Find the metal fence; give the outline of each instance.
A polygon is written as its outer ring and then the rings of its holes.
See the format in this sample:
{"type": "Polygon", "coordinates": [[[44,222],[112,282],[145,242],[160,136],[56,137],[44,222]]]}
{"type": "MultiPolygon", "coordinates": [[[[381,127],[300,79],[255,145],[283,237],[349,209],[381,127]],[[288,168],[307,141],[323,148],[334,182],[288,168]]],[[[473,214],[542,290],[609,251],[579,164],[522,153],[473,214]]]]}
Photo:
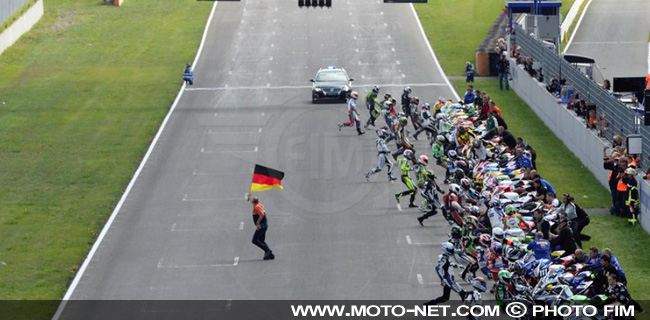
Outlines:
{"type": "Polygon", "coordinates": [[[558,79],[566,79],[566,89],[570,88],[580,95],[580,99],[585,100],[589,104],[596,105],[598,115],[604,115],[606,125],[603,136],[607,140],[612,142],[614,135],[618,134],[625,137],[630,134],[639,133],[643,135],[643,159],[649,159],[650,153],[650,128],[638,125],[639,119],[635,115],[635,111],[629,108],[610,93],[593,80],[589,79],[579,68],[569,63],[541,41],[528,34],[520,26],[516,26],[515,33],[512,38],[516,45],[521,47],[524,56],[530,56],[535,61],[541,64],[545,82],[550,80],[552,76],[558,79]]]}
{"type": "Polygon", "coordinates": [[[20,10],[23,6],[27,4],[30,0],[0,0],[0,26],[15,13],[20,10]]]}

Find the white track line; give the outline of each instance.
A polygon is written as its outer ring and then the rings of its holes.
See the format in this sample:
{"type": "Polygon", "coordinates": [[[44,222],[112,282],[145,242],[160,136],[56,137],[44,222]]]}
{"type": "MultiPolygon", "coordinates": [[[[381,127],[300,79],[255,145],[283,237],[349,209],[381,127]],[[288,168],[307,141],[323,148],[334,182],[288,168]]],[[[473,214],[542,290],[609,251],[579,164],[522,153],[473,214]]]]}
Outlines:
{"type": "Polygon", "coordinates": [[[416,20],[421,32],[421,34],[427,44],[430,53],[441,75],[444,79],[446,84],[450,89],[455,97],[456,101],[460,101],[460,97],[451,84],[449,80],[443,70],[436,56],[426,35],[418,16],[412,3],[410,5],[414,16],[415,16],[416,20]]]}
{"type": "Polygon", "coordinates": [[[233,267],[238,265],[239,261],[239,257],[234,257],[233,262],[233,263],[223,264],[219,264],[197,265],[164,265],[162,259],[160,259],[158,263],[157,268],[195,268],[216,267],[233,267]]]}
{"type": "Polygon", "coordinates": [[[563,54],[566,54],[569,48],[572,43],[574,38],[578,31],[582,21],[592,1],[593,0],[589,0],[582,13],[576,25],[566,46],[564,47],[563,54]]]}
{"type": "MultiPolygon", "coordinates": [[[[58,320],[82,277],[85,271],[111,226],[117,215],[124,203],[146,163],[163,131],[178,103],[182,95],[185,88],[184,81],[169,111],[163,121],[156,135],[152,141],[144,157],[122,196],[102,230],[86,258],[74,278],[62,300],[60,305],[52,319],[58,320]]],[[[202,51],[213,16],[218,3],[219,2],[215,2],[209,15],[195,59],[192,65],[192,69],[194,69],[202,51]]]]}

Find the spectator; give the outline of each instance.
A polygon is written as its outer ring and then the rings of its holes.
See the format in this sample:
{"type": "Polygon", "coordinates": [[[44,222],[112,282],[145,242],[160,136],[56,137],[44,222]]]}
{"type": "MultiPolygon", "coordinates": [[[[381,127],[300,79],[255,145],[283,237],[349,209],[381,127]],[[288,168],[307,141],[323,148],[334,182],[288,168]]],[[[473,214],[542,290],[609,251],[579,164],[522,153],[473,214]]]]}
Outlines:
{"type": "Polygon", "coordinates": [[[599,271],[601,267],[600,263],[600,259],[601,255],[598,248],[594,246],[591,246],[589,250],[589,257],[585,264],[591,271],[595,273],[599,271]]]}
{"type": "Polygon", "coordinates": [[[509,90],[509,85],[508,81],[509,73],[509,61],[507,57],[507,53],[505,54],[500,55],[499,61],[497,64],[498,74],[499,86],[500,90],[503,90],[503,83],[505,80],[505,86],[506,90],[509,90]]]}
{"type": "Polygon", "coordinates": [[[497,114],[494,112],[489,112],[488,115],[489,115],[486,124],[486,132],[484,136],[483,135],[483,139],[487,140],[491,140],[497,133],[498,122],[495,116],[497,114]]]}
{"type": "Polygon", "coordinates": [[[546,197],[546,195],[548,192],[545,186],[541,183],[539,178],[535,178],[532,185],[525,190],[529,192],[534,192],[536,193],[535,197],[535,201],[543,201],[546,197]]]}
{"type": "Polygon", "coordinates": [[[593,110],[589,110],[588,114],[588,118],[587,125],[589,129],[596,129],[597,116],[596,111],[592,109],[593,110]]]}
{"type": "Polygon", "coordinates": [[[550,224],[544,217],[542,210],[538,209],[534,211],[533,216],[535,220],[535,224],[538,231],[542,233],[544,239],[549,240],[550,238],[550,224]]]}
{"type": "Polygon", "coordinates": [[[606,256],[610,257],[611,263],[615,268],[620,277],[618,278],[625,284],[627,284],[627,282],[625,274],[622,269],[620,264],[616,257],[612,253],[611,249],[607,248],[602,249],[601,257],[606,256]]]}
{"type": "Polygon", "coordinates": [[[520,148],[516,148],[515,153],[515,165],[516,169],[522,169],[520,168],[531,167],[532,169],[532,164],[529,158],[524,154],[522,149],[520,148]]]}
{"type": "Polygon", "coordinates": [[[475,93],[472,85],[469,85],[464,96],[464,104],[471,104],[475,102],[476,98],[476,93],[475,93]]]}
{"type": "Polygon", "coordinates": [[[502,139],[502,141],[510,150],[514,150],[516,147],[516,140],[512,134],[502,126],[499,126],[497,130],[499,135],[502,139]]]}
{"type": "Polygon", "coordinates": [[[605,79],[603,83],[604,84],[599,84],[602,88],[606,90],[611,92],[611,82],[607,79],[605,79]]]}
{"type": "Polygon", "coordinates": [[[551,245],[549,241],[545,239],[542,232],[535,232],[535,240],[529,243],[526,250],[532,250],[535,255],[535,260],[546,259],[551,260],[551,245]]]}
{"type": "Polygon", "coordinates": [[[506,130],[508,130],[508,127],[505,121],[502,117],[502,116],[497,113],[495,113],[495,118],[497,119],[498,125],[499,126],[503,127],[506,130]]]}
{"type": "Polygon", "coordinates": [[[574,199],[567,192],[563,196],[562,204],[559,209],[559,212],[565,214],[570,223],[569,226],[571,229],[575,239],[576,244],[582,249],[582,245],[578,230],[578,219],[576,207],[574,203],[574,199]]]}
{"type": "Polygon", "coordinates": [[[498,115],[502,117],[503,116],[502,112],[498,106],[496,104],[494,100],[490,100],[489,105],[488,113],[489,112],[494,112],[498,115]]]}
{"type": "Polygon", "coordinates": [[[469,61],[467,61],[465,65],[466,82],[469,83],[473,83],[474,81],[475,72],[475,68],[473,64],[469,61]]]}
{"type": "Polygon", "coordinates": [[[577,248],[573,234],[571,229],[568,225],[568,221],[563,213],[555,226],[555,234],[551,236],[551,244],[554,249],[558,249],[566,251],[562,256],[567,256],[574,253],[577,248]]]}
{"type": "Polygon", "coordinates": [[[588,257],[584,252],[582,249],[576,249],[574,253],[574,260],[576,263],[580,263],[584,264],[588,259],[588,257]]]}
{"type": "Polygon", "coordinates": [[[518,45],[516,49],[514,54],[515,60],[517,65],[523,65],[525,61],[525,59],[521,51],[521,47],[519,46],[518,45]]]}
{"type": "MultiPolygon", "coordinates": [[[[478,108],[482,107],[483,101],[483,93],[479,90],[475,90],[475,96],[476,94],[475,100],[474,102],[475,106],[480,107],[478,108]]],[[[481,114],[481,116],[484,118],[481,120],[484,120],[486,116],[486,115],[481,114]]]]}
{"type": "MultiPolygon", "coordinates": [[[[517,139],[517,148],[520,148],[529,152],[533,169],[536,169],[536,159],[537,157],[536,152],[532,147],[532,146],[524,141],[523,138],[519,137],[517,139]]],[[[552,187],[548,190],[551,191],[552,187]]]]}
{"type": "Polygon", "coordinates": [[[554,76],[553,78],[552,76],[551,81],[547,86],[546,88],[549,93],[556,95],[558,92],[558,85],[559,85],[558,81],[554,76]]]}
{"type": "Polygon", "coordinates": [[[193,85],[193,71],[190,64],[188,63],[186,63],[186,65],[184,69],[183,78],[183,80],[186,84],[193,85]]]}
{"type": "Polygon", "coordinates": [[[600,269],[595,275],[593,286],[595,293],[600,294],[604,292],[606,288],[607,280],[608,275],[615,275],[619,277],[618,271],[611,261],[611,257],[606,255],[602,254],[600,258],[600,269]]]}
{"type": "Polygon", "coordinates": [[[551,184],[546,180],[542,178],[541,177],[536,170],[531,170],[531,178],[534,179],[538,178],[542,184],[546,187],[547,190],[555,195],[556,194],[555,190],[551,184]]]}
{"type": "Polygon", "coordinates": [[[612,152],[612,157],[607,157],[606,153],[607,151],[607,147],[603,148],[604,164],[604,169],[609,170],[609,175],[608,182],[612,198],[612,206],[610,209],[610,214],[615,215],[621,215],[621,205],[618,200],[618,182],[624,171],[627,167],[627,159],[624,157],[619,157],[619,152],[612,152]]]}

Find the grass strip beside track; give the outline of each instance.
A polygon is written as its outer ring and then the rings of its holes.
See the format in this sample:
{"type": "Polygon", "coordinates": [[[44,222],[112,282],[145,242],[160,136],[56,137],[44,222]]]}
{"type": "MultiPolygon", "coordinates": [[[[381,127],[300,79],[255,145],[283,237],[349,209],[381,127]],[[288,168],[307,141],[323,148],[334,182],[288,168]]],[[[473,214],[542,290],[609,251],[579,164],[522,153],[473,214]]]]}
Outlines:
{"type": "MultiPolygon", "coordinates": [[[[541,175],[552,183],[557,192],[562,193],[567,192],[572,194],[580,205],[593,208],[608,207],[611,199],[609,193],[566,147],[544,124],[540,119],[513,91],[499,91],[497,80],[489,79],[475,81],[475,88],[487,92],[497,103],[504,113],[504,117],[514,136],[521,136],[538,151],[538,165],[541,175]]],[[[502,8],[503,2],[494,0],[469,0],[465,1],[433,1],[426,4],[414,5],[433,48],[447,75],[462,75],[465,60],[474,61],[475,49],[486,35],[502,8]]],[[[629,280],[629,287],[634,298],[638,300],[650,300],[649,281],[647,273],[650,257],[642,251],[650,245],[650,237],[639,225],[629,226],[625,220],[607,215],[592,215],[592,222],[583,232],[593,236],[593,241],[582,243],[585,248],[595,244],[600,248],[609,247],[618,258],[629,280]]],[[[451,80],[455,88],[461,95],[467,88],[464,80],[451,80]]],[[[569,1],[563,1],[564,6],[568,7],[569,1]]]]}
{"type": "Polygon", "coordinates": [[[193,60],[212,3],[189,0],[162,1],[154,0],[127,1],[122,7],[101,5],[99,1],[47,0],[43,19],[27,34],[0,57],[0,150],[0,203],[2,210],[0,217],[0,258],[6,265],[0,264],[0,299],[30,299],[53,300],[60,299],[101,228],[123,192],[172,102],[180,86],[184,63],[193,60]]]}

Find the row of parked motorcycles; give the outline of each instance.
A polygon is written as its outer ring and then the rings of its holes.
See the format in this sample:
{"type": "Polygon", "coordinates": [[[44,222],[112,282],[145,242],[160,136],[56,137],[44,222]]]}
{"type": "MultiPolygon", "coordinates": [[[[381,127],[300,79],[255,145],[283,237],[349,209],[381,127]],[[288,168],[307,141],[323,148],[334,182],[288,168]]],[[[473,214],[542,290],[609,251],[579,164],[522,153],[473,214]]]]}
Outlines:
{"type": "MultiPolygon", "coordinates": [[[[437,133],[430,135],[431,144],[445,141],[445,152],[436,159],[438,164],[451,170],[448,182],[451,190],[465,179],[471,180],[471,186],[460,188],[463,196],[471,198],[472,202],[463,204],[464,211],[460,213],[460,218],[451,214],[452,208],[436,197],[434,203],[426,203],[419,209],[426,211],[436,208],[440,209],[451,227],[449,239],[456,249],[454,259],[461,269],[461,277],[467,284],[478,277],[494,280],[494,284],[491,290],[498,304],[504,306],[516,301],[528,306],[529,312],[534,305],[554,306],[593,306],[602,310],[605,305],[616,303],[595,286],[600,281],[597,270],[593,270],[586,264],[575,260],[573,255],[560,250],[553,251],[550,259],[535,259],[534,252],[527,249],[528,243],[533,240],[536,230],[533,212],[540,210],[545,220],[552,226],[559,217],[558,209],[535,200],[535,193],[526,191],[532,182],[526,179],[524,170],[516,168],[514,154],[496,138],[492,140],[482,139],[486,131],[484,122],[478,120],[478,110],[470,105],[439,101],[435,117],[437,133]],[[521,228],[492,228],[486,213],[493,206],[504,208],[512,205],[523,219],[521,228]],[[471,129],[476,136],[471,143],[460,145],[455,135],[459,127],[471,129]]],[[[556,316],[560,319],[609,319],[602,311],[593,316],[589,317],[575,313],[567,317],[556,316]]],[[[532,319],[531,313],[521,319],[532,319]]]]}

